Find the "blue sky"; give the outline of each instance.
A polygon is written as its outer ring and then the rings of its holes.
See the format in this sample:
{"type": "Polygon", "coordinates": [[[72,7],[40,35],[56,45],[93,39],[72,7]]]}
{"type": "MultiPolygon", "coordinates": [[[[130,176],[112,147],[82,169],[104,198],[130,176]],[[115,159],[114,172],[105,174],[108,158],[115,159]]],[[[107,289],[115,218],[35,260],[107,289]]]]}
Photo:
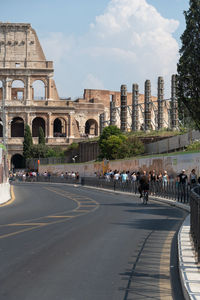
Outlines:
{"type": "Polygon", "coordinates": [[[48,60],[54,60],[54,77],[60,97],[75,97],[82,96],[84,88],[120,90],[120,84],[126,84],[129,92],[133,83],[138,83],[140,87],[140,92],[143,93],[145,80],[150,78],[152,85],[152,94],[156,96],[156,84],[158,76],[165,76],[165,98],[170,98],[170,85],[171,75],[176,72],[176,66],[178,59],[178,51],[180,47],[180,36],[185,28],[185,22],[183,11],[188,9],[190,0],[62,0],[15,0],[5,1],[1,0],[0,22],[29,22],[36,31],[48,60]]]}

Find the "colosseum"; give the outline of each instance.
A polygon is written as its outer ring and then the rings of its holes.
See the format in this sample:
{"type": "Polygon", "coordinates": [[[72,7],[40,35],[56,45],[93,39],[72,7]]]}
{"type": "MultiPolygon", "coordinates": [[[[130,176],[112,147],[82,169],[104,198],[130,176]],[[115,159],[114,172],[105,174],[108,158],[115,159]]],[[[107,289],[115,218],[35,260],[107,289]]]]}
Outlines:
{"type": "Polygon", "coordinates": [[[45,135],[47,145],[54,147],[59,146],[64,147],[75,141],[76,142],[93,137],[98,136],[105,125],[115,124],[122,129],[127,131],[131,130],[154,129],[171,126],[170,120],[171,106],[170,101],[164,100],[162,92],[162,81],[161,84],[160,102],[158,101],[159,95],[156,97],[151,97],[151,89],[147,80],[147,88],[144,95],[139,93],[135,84],[132,92],[127,92],[126,86],[122,85],[121,90],[117,91],[85,89],[83,94],[83,98],[79,98],[73,101],[69,98],[60,98],[53,78],[54,74],[53,61],[47,61],[44,54],[35,30],[27,23],[0,23],[0,104],[1,108],[0,119],[0,141],[7,145],[9,164],[19,165],[23,158],[23,150],[24,128],[27,123],[30,126],[34,143],[38,142],[39,127],[42,127],[45,135]],[[161,121],[159,126],[159,104],[160,103],[161,121]],[[132,96],[135,92],[135,98],[132,96]],[[40,94],[38,97],[38,90],[40,94]],[[123,98],[125,102],[122,103],[123,98]]]}

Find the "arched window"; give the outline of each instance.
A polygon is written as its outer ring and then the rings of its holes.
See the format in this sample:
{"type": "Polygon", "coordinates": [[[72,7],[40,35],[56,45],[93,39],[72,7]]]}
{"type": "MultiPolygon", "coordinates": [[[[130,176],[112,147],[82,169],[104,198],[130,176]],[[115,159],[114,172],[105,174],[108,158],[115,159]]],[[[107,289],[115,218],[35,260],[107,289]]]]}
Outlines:
{"type": "Polygon", "coordinates": [[[34,137],[38,137],[39,135],[39,128],[41,127],[43,129],[44,135],[45,137],[45,121],[44,119],[40,117],[37,117],[33,120],[32,125],[32,136],[34,137]]]}
{"type": "Polygon", "coordinates": [[[98,134],[98,125],[96,121],[92,119],[89,119],[85,124],[85,134],[95,136],[99,135],[98,134]]]}
{"type": "Polygon", "coordinates": [[[44,82],[40,80],[36,80],[36,82],[35,80],[32,86],[32,99],[35,100],[45,100],[45,86],[44,82]]]}
{"type": "Polygon", "coordinates": [[[13,168],[16,169],[20,169],[25,168],[25,161],[24,157],[20,154],[17,154],[13,155],[11,159],[11,164],[13,170],[13,168]]]}
{"type": "Polygon", "coordinates": [[[54,133],[54,137],[66,137],[66,121],[62,118],[57,118],[54,120],[53,129],[54,133]]]}
{"type": "Polygon", "coordinates": [[[1,117],[0,120],[0,137],[3,137],[3,123],[1,117]]]}
{"type": "Polygon", "coordinates": [[[12,120],[11,125],[11,137],[24,137],[24,123],[23,119],[19,117],[16,117],[12,120]]]}
{"type": "Polygon", "coordinates": [[[12,86],[11,99],[14,100],[20,100],[20,101],[24,100],[24,82],[20,80],[15,80],[12,82],[12,86]]]}

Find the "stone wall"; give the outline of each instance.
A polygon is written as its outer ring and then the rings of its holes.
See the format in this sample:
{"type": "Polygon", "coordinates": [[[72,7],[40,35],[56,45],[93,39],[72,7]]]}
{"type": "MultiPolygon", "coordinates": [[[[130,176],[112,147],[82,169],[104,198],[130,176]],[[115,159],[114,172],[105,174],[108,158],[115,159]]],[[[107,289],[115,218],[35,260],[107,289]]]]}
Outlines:
{"type": "Polygon", "coordinates": [[[97,173],[102,173],[109,169],[122,171],[124,170],[132,172],[133,171],[140,171],[144,170],[149,171],[156,170],[157,173],[167,170],[169,175],[175,176],[184,168],[189,176],[191,169],[196,169],[196,173],[200,176],[200,153],[192,153],[194,154],[170,155],[168,156],[164,155],[162,156],[146,157],[138,159],[122,160],[117,161],[93,162],[85,164],[73,164],[51,165],[40,165],[39,170],[40,173],[47,171],[58,174],[62,172],[67,172],[72,171],[79,172],[81,176],[93,176],[97,173]]]}

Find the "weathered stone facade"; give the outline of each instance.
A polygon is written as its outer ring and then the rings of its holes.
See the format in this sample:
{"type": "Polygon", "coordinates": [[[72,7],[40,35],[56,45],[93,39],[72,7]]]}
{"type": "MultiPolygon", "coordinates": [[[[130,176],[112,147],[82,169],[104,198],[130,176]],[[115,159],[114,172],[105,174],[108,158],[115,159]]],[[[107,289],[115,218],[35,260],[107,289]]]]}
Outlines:
{"type": "Polygon", "coordinates": [[[36,34],[30,24],[0,23],[0,82],[2,83],[0,89],[1,109],[3,104],[5,113],[1,112],[0,119],[5,121],[0,123],[0,140],[2,140],[3,134],[3,128],[2,123],[6,124],[5,130],[6,142],[8,149],[9,161],[13,155],[18,155],[18,160],[23,151],[22,145],[23,141],[25,124],[29,125],[32,132],[34,143],[37,143],[39,128],[41,126],[45,134],[47,144],[53,146],[64,146],[87,135],[97,136],[99,133],[98,122],[99,124],[99,115],[104,111],[104,107],[102,103],[78,99],[74,102],[66,99],[60,99],[56,87],[53,77],[54,70],[52,61],[47,61],[45,57],[36,34]],[[43,97],[39,98],[35,96],[34,83],[38,81],[43,84],[43,97]],[[14,83],[20,84],[20,87],[16,87],[14,83]]]}
{"type": "MultiPolygon", "coordinates": [[[[7,145],[9,157],[16,167],[22,158],[23,148],[24,128],[27,123],[30,126],[34,142],[37,143],[38,139],[39,127],[42,127],[45,134],[46,144],[52,146],[65,146],[74,141],[79,141],[89,137],[99,136],[100,130],[99,124],[100,115],[104,113],[104,118],[106,125],[109,125],[111,117],[110,106],[115,108],[112,121],[120,128],[120,117],[121,93],[114,91],[85,89],[83,98],[72,101],[68,98],[60,98],[53,78],[54,72],[52,60],[47,62],[36,33],[30,24],[20,23],[0,23],[0,104],[1,108],[0,121],[0,141],[4,137],[4,143],[7,145]],[[37,93],[38,88],[42,88],[42,95],[38,98],[37,93]],[[4,128],[2,124],[7,124],[4,128]]],[[[127,119],[126,130],[131,130],[132,126],[132,93],[127,92],[127,105],[125,115],[127,119]]],[[[144,129],[144,95],[139,94],[138,101],[138,129],[144,129]]],[[[157,97],[151,97],[151,102],[149,105],[151,112],[151,128],[156,129],[157,107],[157,97]]],[[[169,121],[168,110],[169,112],[169,101],[163,101],[163,110],[165,123],[163,127],[168,127],[169,121]]]]}

